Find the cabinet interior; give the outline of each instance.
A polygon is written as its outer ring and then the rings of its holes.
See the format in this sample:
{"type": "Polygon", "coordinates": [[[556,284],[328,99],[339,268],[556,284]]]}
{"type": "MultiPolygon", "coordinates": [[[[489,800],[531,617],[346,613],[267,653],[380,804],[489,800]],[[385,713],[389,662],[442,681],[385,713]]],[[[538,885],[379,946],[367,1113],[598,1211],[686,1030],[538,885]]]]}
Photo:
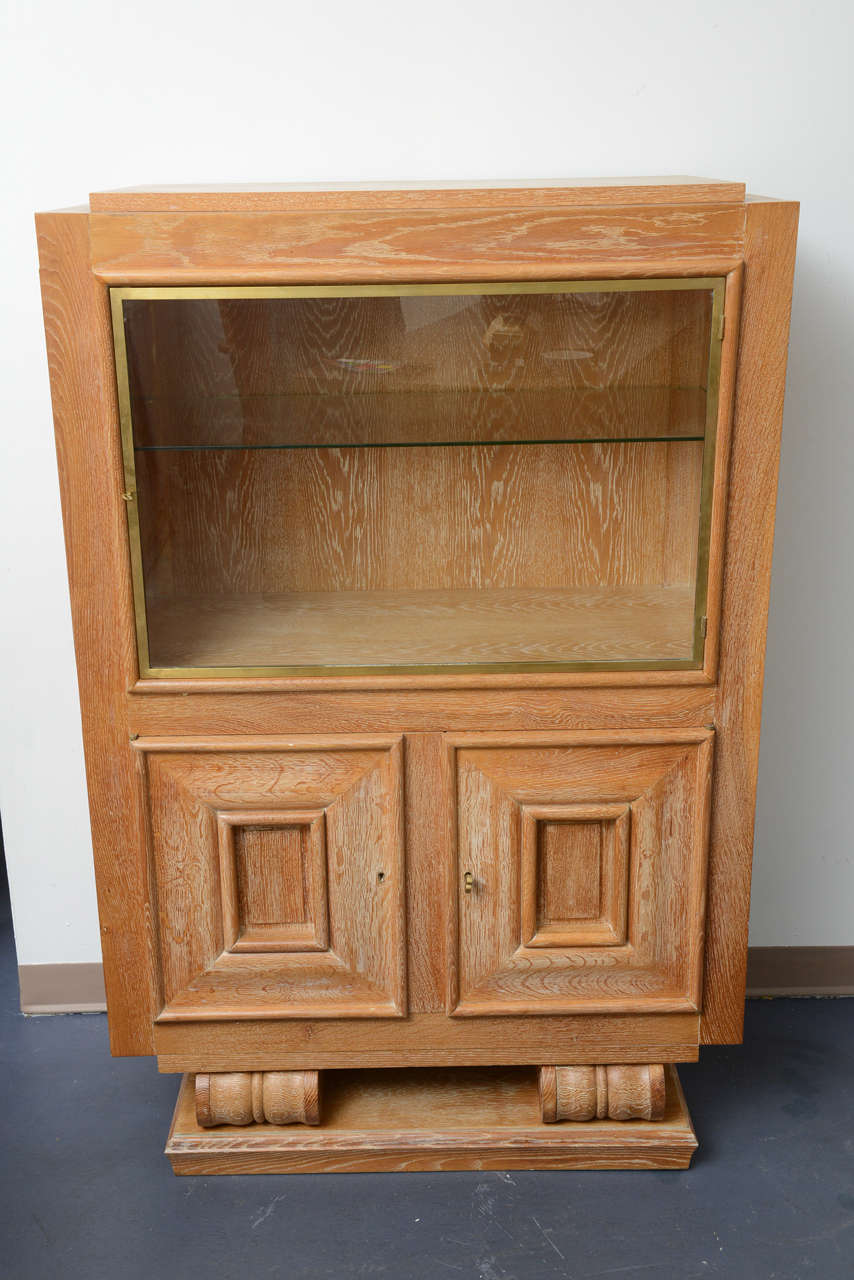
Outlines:
{"type": "Polygon", "coordinates": [[[489,285],[114,289],[112,295],[129,504],[141,670],[153,674],[277,672],[291,670],[548,669],[620,666],[697,666],[701,658],[709,479],[713,460],[723,280],[680,279],[489,285]]]}

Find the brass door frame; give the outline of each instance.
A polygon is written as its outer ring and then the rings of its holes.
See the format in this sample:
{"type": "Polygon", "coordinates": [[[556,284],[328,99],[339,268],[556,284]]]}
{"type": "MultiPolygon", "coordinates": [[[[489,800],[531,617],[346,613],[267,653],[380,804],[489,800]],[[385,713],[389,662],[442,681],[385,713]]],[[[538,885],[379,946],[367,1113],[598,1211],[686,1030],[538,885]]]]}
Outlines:
{"type": "Polygon", "coordinates": [[[128,528],[139,673],[141,678],[230,678],[318,676],[562,673],[612,671],[691,671],[703,668],[708,591],[711,521],[724,323],[726,276],[699,276],[565,281],[485,282],[410,284],[255,286],[122,286],[109,289],[114,345],[128,528]],[[298,665],[203,667],[151,667],[150,659],[138,507],[129,373],[123,311],[124,300],[215,300],[317,298],[605,293],[607,292],[695,291],[712,292],[711,332],[706,384],[706,410],[697,552],[693,653],[691,659],[675,660],[584,662],[532,662],[445,664],[387,664],[380,666],[348,666],[298,665]]]}

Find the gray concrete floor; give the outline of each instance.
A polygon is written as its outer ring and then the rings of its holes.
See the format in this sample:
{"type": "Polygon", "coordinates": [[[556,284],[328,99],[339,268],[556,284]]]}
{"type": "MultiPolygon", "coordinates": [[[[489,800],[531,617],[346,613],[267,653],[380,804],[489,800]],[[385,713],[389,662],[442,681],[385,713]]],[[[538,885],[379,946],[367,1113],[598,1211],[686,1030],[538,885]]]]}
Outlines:
{"type": "Polygon", "coordinates": [[[110,1059],[103,1015],[27,1018],[20,1015],[8,905],[0,905],[0,1151],[0,1275],[11,1280],[114,1280],[249,1280],[270,1276],[298,1280],[434,1280],[471,1277],[475,1280],[629,1280],[725,1277],[729,1280],[847,1280],[854,1275],[854,1003],[849,1000],[751,1001],[744,1047],[704,1050],[700,1064],[680,1069],[701,1146],[688,1172],[380,1174],[177,1179],[162,1152],[176,1094],[177,1078],[158,1076],[152,1059],[110,1059]]]}

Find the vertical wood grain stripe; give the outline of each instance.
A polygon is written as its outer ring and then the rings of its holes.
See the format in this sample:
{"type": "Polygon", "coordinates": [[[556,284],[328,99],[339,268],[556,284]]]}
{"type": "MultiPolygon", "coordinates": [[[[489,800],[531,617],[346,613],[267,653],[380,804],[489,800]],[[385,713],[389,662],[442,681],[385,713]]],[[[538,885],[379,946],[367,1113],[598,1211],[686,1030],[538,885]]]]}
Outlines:
{"type": "Polygon", "coordinates": [[[129,741],[125,692],[138,676],[134,633],[113,354],[107,290],[90,274],[88,216],[84,213],[48,213],[36,217],[44,313],[89,794],[105,981],[110,1012],[111,1049],[115,1055],[152,1053],[152,1021],[159,999],[143,814],[129,741]]]}
{"type": "Polygon", "coordinates": [[[718,707],[708,883],[708,904],[703,1013],[700,1032],[704,1043],[732,1043],[742,1038],[755,802],[766,631],[798,206],[787,202],[757,201],[747,205],[743,302],[733,424],[721,626],[718,707]]]}

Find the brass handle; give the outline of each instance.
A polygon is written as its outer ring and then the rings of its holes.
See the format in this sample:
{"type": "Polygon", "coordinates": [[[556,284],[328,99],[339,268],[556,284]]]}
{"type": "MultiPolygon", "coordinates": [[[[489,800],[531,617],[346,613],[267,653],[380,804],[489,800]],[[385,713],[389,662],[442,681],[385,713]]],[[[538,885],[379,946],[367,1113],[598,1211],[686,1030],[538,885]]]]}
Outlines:
{"type": "Polygon", "coordinates": [[[466,871],[464,875],[464,892],[467,894],[472,894],[474,879],[472,872],[466,871]]]}

